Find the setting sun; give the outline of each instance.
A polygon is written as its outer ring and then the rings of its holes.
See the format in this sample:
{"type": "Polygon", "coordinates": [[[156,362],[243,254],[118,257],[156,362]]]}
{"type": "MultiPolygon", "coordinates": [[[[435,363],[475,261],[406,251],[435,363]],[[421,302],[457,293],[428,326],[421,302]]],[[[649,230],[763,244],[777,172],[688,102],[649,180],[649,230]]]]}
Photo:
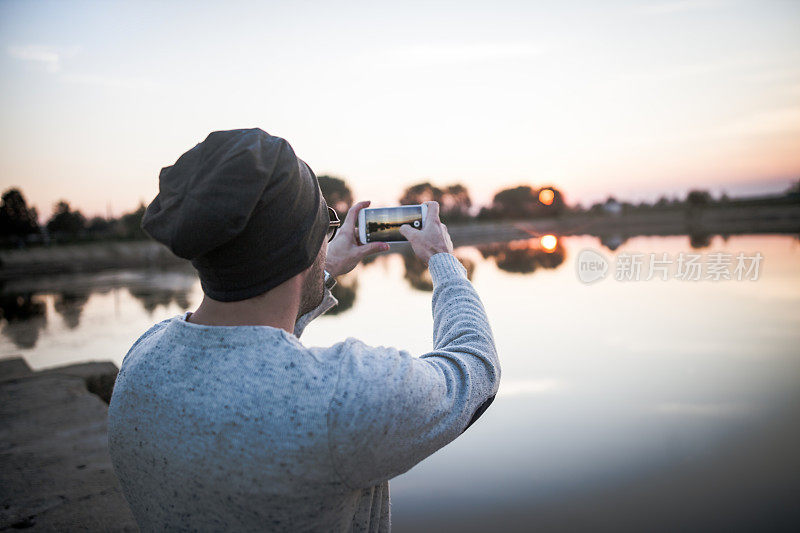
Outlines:
{"type": "Polygon", "coordinates": [[[540,242],[543,249],[548,252],[553,252],[558,244],[557,238],[553,235],[548,234],[541,237],[540,242]]]}
{"type": "Polygon", "coordinates": [[[548,206],[552,204],[554,200],[555,195],[552,189],[542,189],[539,194],[539,201],[543,204],[548,206]]]}

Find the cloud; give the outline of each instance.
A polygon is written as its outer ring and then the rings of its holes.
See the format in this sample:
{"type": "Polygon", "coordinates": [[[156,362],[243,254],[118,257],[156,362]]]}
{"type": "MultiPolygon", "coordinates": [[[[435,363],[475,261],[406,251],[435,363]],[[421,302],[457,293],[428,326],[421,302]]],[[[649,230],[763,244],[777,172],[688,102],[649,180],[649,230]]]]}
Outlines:
{"type": "Polygon", "coordinates": [[[526,58],[541,55],[543,51],[543,47],[529,43],[467,43],[463,44],[424,44],[408,46],[392,49],[376,58],[378,62],[395,66],[407,66],[411,67],[461,64],[486,61],[526,58]]]}
{"type": "Polygon", "coordinates": [[[722,2],[715,0],[676,0],[676,1],[653,3],[641,7],[642,11],[655,14],[664,14],[685,12],[717,8],[722,6],[722,2]]]}
{"type": "Polygon", "coordinates": [[[112,88],[116,88],[146,90],[153,90],[157,85],[155,82],[147,78],[127,77],[120,77],[92,74],[66,74],[60,77],[63,82],[112,88]]]}
{"type": "MultiPolygon", "coordinates": [[[[14,45],[7,48],[7,52],[10,57],[18,60],[32,63],[42,67],[48,72],[55,74],[62,72],[62,66],[63,59],[71,57],[79,52],[80,47],[59,48],[50,46],[36,45],[14,45]]],[[[61,73],[57,79],[62,82],[68,83],[88,85],[107,88],[146,90],[153,90],[158,84],[151,79],[136,77],[122,77],[97,74],[61,73]]]]}
{"type": "Polygon", "coordinates": [[[43,67],[49,72],[53,73],[58,72],[61,68],[61,63],[64,58],[73,56],[79,51],[79,47],[62,48],[40,45],[12,45],[7,47],[7,52],[9,56],[15,59],[36,64],[43,67]]]}

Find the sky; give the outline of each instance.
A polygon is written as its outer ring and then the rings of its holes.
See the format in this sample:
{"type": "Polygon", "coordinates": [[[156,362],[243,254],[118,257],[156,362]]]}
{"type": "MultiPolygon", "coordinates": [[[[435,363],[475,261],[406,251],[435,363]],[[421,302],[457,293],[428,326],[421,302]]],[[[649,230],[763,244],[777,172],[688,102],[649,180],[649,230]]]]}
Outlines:
{"type": "Polygon", "coordinates": [[[558,186],[569,203],[590,204],[611,195],[634,202],[682,195],[694,187],[735,196],[781,192],[800,177],[800,1],[707,0],[507,2],[307,2],[0,2],[0,188],[18,187],[44,220],[62,198],[88,216],[127,213],[158,194],[158,172],[215,130],[257,127],[286,139],[318,175],[329,174],[345,178],[358,200],[372,200],[372,206],[395,205],[405,187],[425,180],[441,186],[459,182],[468,187],[476,204],[486,205],[497,190],[524,184],[558,186]]]}

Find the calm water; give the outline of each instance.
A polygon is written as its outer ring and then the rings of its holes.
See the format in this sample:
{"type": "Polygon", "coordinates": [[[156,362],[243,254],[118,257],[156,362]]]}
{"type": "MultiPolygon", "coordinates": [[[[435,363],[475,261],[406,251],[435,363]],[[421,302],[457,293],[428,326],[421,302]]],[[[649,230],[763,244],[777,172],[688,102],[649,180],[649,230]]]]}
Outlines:
{"type": "MultiPolygon", "coordinates": [[[[554,255],[519,244],[491,249],[461,248],[455,252],[470,266],[472,280],[488,311],[504,371],[498,397],[484,416],[461,437],[391,483],[394,531],[443,530],[561,530],[790,529],[800,523],[800,246],[793,237],[747,236],[712,240],[709,247],[693,251],[704,255],[719,251],[763,255],[758,281],[615,280],[614,266],[621,253],[667,253],[669,259],[692,251],[688,237],[630,239],[612,253],[593,238],[562,239],[554,255]],[[577,253],[586,248],[598,250],[610,260],[609,278],[588,286],[576,276],[577,253]]],[[[164,272],[116,272],[16,281],[3,287],[3,319],[0,358],[20,353],[34,369],[87,360],[110,360],[119,365],[132,342],[155,322],[195,308],[202,298],[199,283],[191,270],[164,272]]],[[[375,345],[390,345],[421,355],[432,348],[430,293],[425,291],[426,275],[395,253],[376,258],[340,282],[342,311],[313,321],[301,339],[307,345],[330,345],[350,335],[375,345]]]]}

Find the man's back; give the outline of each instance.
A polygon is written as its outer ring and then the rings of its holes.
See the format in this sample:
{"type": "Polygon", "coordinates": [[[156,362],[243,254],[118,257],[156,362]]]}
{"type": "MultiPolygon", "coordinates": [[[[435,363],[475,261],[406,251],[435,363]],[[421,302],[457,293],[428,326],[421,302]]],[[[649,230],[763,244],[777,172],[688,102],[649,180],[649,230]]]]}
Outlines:
{"type": "Polygon", "coordinates": [[[388,531],[390,524],[388,479],[401,474],[461,434],[489,406],[499,386],[500,368],[489,325],[482,305],[457,258],[446,252],[432,256],[429,265],[433,280],[434,350],[418,358],[392,348],[370,347],[351,337],[329,348],[307,348],[295,337],[282,329],[265,326],[207,326],[189,323],[183,315],[158,323],[137,341],[124,359],[109,410],[109,442],[114,466],[137,521],[143,529],[334,531],[388,531]]]}

